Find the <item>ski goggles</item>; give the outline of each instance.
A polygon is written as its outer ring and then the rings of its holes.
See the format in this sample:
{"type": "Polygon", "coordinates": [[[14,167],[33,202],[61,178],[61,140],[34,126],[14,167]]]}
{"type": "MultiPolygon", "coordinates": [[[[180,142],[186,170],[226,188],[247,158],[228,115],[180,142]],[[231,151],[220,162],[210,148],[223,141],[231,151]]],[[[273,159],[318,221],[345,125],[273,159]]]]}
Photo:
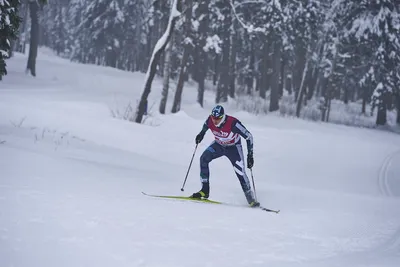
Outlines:
{"type": "Polygon", "coordinates": [[[222,119],[224,115],[216,116],[211,115],[211,118],[214,124],[218,124],[222,119]]]}
{"type": "Polygon", "coordinates": [[[215,117],[212,113],[211,116],[213,119],[219,120],[217,119],[222,119],[224,115],[216,116],[215,117]]]}

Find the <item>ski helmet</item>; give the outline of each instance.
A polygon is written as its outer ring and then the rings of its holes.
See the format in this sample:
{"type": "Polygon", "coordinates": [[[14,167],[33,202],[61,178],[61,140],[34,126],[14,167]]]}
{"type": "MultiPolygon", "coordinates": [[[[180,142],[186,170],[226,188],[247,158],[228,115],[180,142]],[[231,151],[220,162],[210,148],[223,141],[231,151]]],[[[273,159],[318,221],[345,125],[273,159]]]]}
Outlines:
{"type": "Polygon", "coordinates": [[[224,108],[220,105],[215,106],[212,110],[211,115],[211,116],[215,118],[221,119],[224,115],[225,114],[224,112],[224,108]]]}

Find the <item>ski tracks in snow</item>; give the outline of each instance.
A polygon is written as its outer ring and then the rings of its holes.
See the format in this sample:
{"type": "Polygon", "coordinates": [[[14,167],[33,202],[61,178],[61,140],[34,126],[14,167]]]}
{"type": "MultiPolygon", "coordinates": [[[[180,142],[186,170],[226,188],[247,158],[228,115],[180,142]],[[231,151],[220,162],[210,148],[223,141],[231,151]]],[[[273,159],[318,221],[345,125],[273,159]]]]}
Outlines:
{"type": "Polygon", "coordinates": [[[394,158],[397,156],[395,155],[400,155],[400,150],[398,150],[388,155],[384,160],[380,168],[378,178],[379,189],[383,195],[391,197],[393,196],[393,194],[389,186],[389,176],[388,174],[394,158]]]}
{"type": "MultiPolygon", "coordinates": [[[[383,162],[379,171],[378,180],[379,188],[382,195],[389,197],[398,197],[395,192],[391,189],[390,183],[390,179],[392,179],[395,177],[390,175],[391,168],[395,166],[400,166],[400,149],[393,152],[386,157],[383,162]]],[[[400,255],[400,224],[399,227],[392,237],[388,240],[380,247],[380,251],[384,252],[385,251],[394,251],[400,255]]]]}
{"type": "MultiPolygon", "coordinates": [[[[335,256],[314,261],[313,263],[320,266],[331,267],[345,266],[370,267],[393,267],[398,265],[393,265],[393,262],[400,258],[400,221],[393,223],[398,225],[394,227],[395,231],[388,238],[378,245],[367,249],[354,252],[347,252],[340,255],[335,255],[335,256]],[[341,260],[337,260],[338,256],[341,260]]],[[[379,169],[377,180],[378,185],[381,195],[394,200],[395,197],[400,197],[399,191],[395,191],[393,187],[391,188],[391,182],[396,182],[391,179],[396,179],[395,172],[397,167],[400,171],[400,148],[386,156],[379,169]]],[[[310,262],[308,262],[304,265],[299,266],[309,266],[310,262]]],[[[393,210],[393,213],[400,212],[397,210],[393,210]]],[[[389,205],[392,207],[395,205],[389,205]]],[[[376,216],[380,216],[378,213],[376,216]]],[[[377,229],[378,231],[383,229],[377,229]]]]}

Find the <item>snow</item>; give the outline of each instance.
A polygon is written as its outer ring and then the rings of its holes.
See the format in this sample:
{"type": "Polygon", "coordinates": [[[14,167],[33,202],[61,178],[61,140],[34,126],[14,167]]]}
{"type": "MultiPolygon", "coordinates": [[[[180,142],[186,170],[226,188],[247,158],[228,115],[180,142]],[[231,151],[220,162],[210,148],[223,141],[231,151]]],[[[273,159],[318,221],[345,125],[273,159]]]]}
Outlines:
{"type": "MultiPolygon", "coordinates": [[[[232,0],[230,0],[230,4],[232,8],[233,12],[233,13],[238,21],[241,25],[249,34],[254,33],[260,32],[265,34],[266,33],[266,29],[262,27],[256,27],[252,24],[246,24],[238,15],[236,11],[236,8],[233,3],[232,0]]],[[[248,2],[251,3],[263,3],[261,2],[248,2]]],[[[262,9],[266,7],[264,6],[263,6],[262,9]]],[[[244,4],[243,2],[242,4],[244,4]]]]}
{"type": "Polygon", "coordinates": [[[383,91],[384,87],[382,83],[380,82],[379,82],[374,90],[372,95],[372,99],[377,98],[379,98],[381,95],[383,91]]]}
{"type": "Polygon", "coordinates": [[[365,12],[358,18],[354,20],[351,28],[348,34],[355,33],[355,37],[359,39],[363,37],[368,40],[368,36],[371,34],[375,35],[379,37],[385,34],[390,34],[387,22],[389,17],[392,21],[392,24],[394,29],[398,28],[399,14],[396,10],[392,11],[386,6],[382,5],[379,10],[379,11],[376,15],[371,13],[365,12]],[[384,32],[381,31],[383,27],[384,32]]]}
{"type": "Polygon", "coordinates": [[[282,12],[282,8],[281,5],[280,0],[273,0],[272,3],[272,5],[279,11],[277,12],[282,12]]]}
{"type": "Polygon", "coordinates": [[[204,51],[207,52],[211,50],[214,50],[216,54],[220,54],[222,50],[221,46],[220,45],[222,44],[222,40],[220,39],[218,35],[215,35],[211,36],[207,36],[206,43],[204,47],[203,48],[204,51]]]}
{"type": "Polygon", "coordinates": [[[125,21],[125,17],[123,12],[119,9],[117,11],[117,17],[116,15],[117,22],[123,22],[125,21]]]}
{"type": "Polygon", "coordinates": [[[184,44],[187,45],[191,45],[193,48],[194,46],[192,38],[188,37],[185,37],[183,41],[184,44]]]}
{"type": "MultiPolygon", "coordinates": [[[[198,20],[192,19],[192,27],[194,32],[198,32],[198,29],[200,25],[201,18],[198,20]]],[[[202,17],[204,16],[203,14],[202,17]]]]}
{"type": "Polygon", "coordinates": [[[4,50],[0,49],[0,53],[3,57],[7,57],[8,56],[8,52],[4,50]]]}
{"type": "Polygon", "coordinates": [[[119,48],[120,47],[120,43],[118,39],[115,38],[113,39],[114,43],[114,47],[119,48]]]}
{"type": "Polygon", "coordinates": [[[9,15],[6,15],[4,19],[5,25],[10,25],[10,20],[9,15]]]}
{"type": "MultiPolygon", "coordinates": [[[[255,165],[253,170],[258,198],[265,207],[282,210],[278,215],[248,208],[242,191],[228,160],[222,158],[211,162],[211,199],[240,205],[235,207],[155,199],[143,196],[140,191],[157,194],[187,195],[200,189],[199,160],[201,153],[213,139],[209,132],[197,150],[184,192],[180,190],[194,147],[194,139],[214,104],[214,93],[206,90],[204,110],[196,102],[196,85],[186,85],[180,113],[163,115],[152,113],[161,123],[156,127],[138,124],[111,117],[111,110],[120,109],[140,98],[144,74],[127,72],[99,66],[77,64],[57,57],[40,48],[36,66],[41,74],[34,78],[24,74],[27,56],[16,53],[7,63],[8,74],[0,84],[0,266],[33,267],[72,266],[150,266],[196,266],[285,266],[357,266],[396,267],[400,259],[400,137],[387,132],[311,122],[274,116],[256,116],[225,104],[225,111],[239,118],[252,133],[255,140],[255,165]]],[[[156,77],[149,101],[159,103],[163,81],[156,77]]],[[[168,100],[167,111],[172,105],[172,99],[168,100]]]]}

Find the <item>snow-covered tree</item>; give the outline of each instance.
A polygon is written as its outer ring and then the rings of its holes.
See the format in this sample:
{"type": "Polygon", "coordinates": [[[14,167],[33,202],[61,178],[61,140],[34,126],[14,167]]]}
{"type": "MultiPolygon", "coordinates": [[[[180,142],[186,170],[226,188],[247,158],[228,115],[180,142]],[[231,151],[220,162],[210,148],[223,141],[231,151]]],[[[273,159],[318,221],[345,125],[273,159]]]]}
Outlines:
{"type": "Polygon", "coordinates": [[[387,0],[359,0],[351,2],[351,12],[347,12],[344,17],[344,21],[349,21],[352,23],[345,25],[344,38],[350,38],[348,40],[356,41],[359,47],[360,51],[367,52],[364,54],[369,56],[364,69],[364,73],[361,73],[360,82],[364,83],[368,81],[375,84],[372,97],[373,106],[377,106],[378,110],[376,124],[381,125],[386,124],[386,111],[394,95],[397,95],[399,88],[395,86],[399,83],[400,45],[400,6],[397,1],[387,0]]]}
{"type": "Polygon", "coordinates": [[[174,113],[178,112],[180,110],[181,100],[183,89],[185,76],[187,75],[188,63],[189,57],[193,47],[192,30],[192,12],[193,0],[186,0],[183,6],[185,10],[184,33],[184,49],[181,61],[180,69],[178,78],[177,87],[175,93],[174,99],[171,112],[174,113]]]}
{"type": "MultiPolygon", "coordinates": [[[[159,112],[162,114],[165,114],[166,106],[168,97],[169,87],[170,76],[171,64],[171,57],[173,45],[173,42],[170,41],[167,46],[165,50],[165,54],[163,79],[163,83],[162,96],[160,102],[159,112]]],[[[173,36],[170,37],[173,38],[173,36]]]]}
{"type": "Polygon", "coordinates": [[[290,62],[294,89],[296,102],[296,115],[298,118],[302,107],[314,92],[316,84],[316,78],[318,74],[317,60],[316,60],[321,44],[318,40],[322,30],[321,25],[324,19],[324,7],[319,0],[310,0],[308,1],[293,1],[288,5],[287,12],[291,27],[289,30],[288,38],[284,39],[288,41],[287,50],[294,54],[294,60],[290,62]]]}
{"type": "Polygon", "coordinates": [[[77,32],[77,38],[79,41],[74,49],[73,58],[85,58],[87,63],[92,63],[114,67],[116,67],[118,58],[121,48],[121,42],[124,37],[124,27],[125,16],[122,10],[123,0],[98,0],[98,1],[89,1],[86,9],[83,14],[82,20],[79,25],[77,32]]]}
{"type": "Polygon", "coordinates": [[[231,8],[225,0],[215,0],[215,7],[217,18],[215,26],[222,44],[221,45],[221,59],[218,70],[219,74],[218,84],[217,88],[216,97],[216,103],[227,102],[228,98],[228,94],[230,81],[230,46],[231,48],[230,39],[230,31],[232,20],[232,13],[231,8]]]}
{"type": "MultiPolygon", "coordinates": [[[[291,111],[302,117],[304,105],[321,98],[320,114],[322,120],[329,120],[331,100],[338,99],[344,102],[362,101],[362,112],[367,116],[366,110],[369,104],[378,111],[378,124],[384,123],[386,109],[392,109],[395,104],[400,111],[399,76],[399,2],[392,0],[330,0],[179,0],[185,13],[176,22],[175,33],[169,54],[163,52],[157,53],[156,75],[164,76],[164,90],[160,111],[165,110],[170,77],[177,80],[178,85],[175,96],[174,112],[180,110],[180,97],[184,88],[184,83],[191,79],[198,83],[197,101],[202,105],[208,79],[216,90],[215,102],[224,102],[241,94],[249,94],[267,101],[270,112],[281,110],[281,101],[285,89],[293,100],[291,111]]],[[[131,71],[149,72],[150,62],[154,62],[154,48],[163,34],[169,19],[171,0],[53,0],[40,13],[40,35],[39,44],[48,46],[61,54],[79,62],[106,65],[131,71]]]]}
{"type": "Polygon", "coordinates": [[[11,41],[17,37],[17,31],[20,23],[20,19],[17,14],[18,14],[18,9],[20,4],[20,0],[10,0],[6,1],[4,0],[0,0],[0,80],[2,80],[2,76],[6,75],[7,73],[5,59],[9,57],[9,55],[11,48],[11,41]]]}
{"type": "Polygon", "coordinates": [[[210,0],[199,0],[198,6],[195,10],[194,30],[194,34],[195,38],[193,40],[195,44],[194,57],[195,70],[196,72],[194,76],[196,81],[198,82],[198,91],[197,102],[202,106],[203,106],[205,86],[205,80],[207,75],[208,63],[208,49],[207,42],[209,35],[209,20],[210,14],[209,10],[210,0]]]}
{"type": "Polygon", "coordinates": [[[151,1],[137,0],[125,0],[122,11],[125,17],[123,26],[123,38],[120,43],[119,63],[117,67],[127,70],[145,72],[151,55],[151,51],[148,44],[149,37],[150,33],[149,28],[153,24],[151,16],[152,12],[151,1]]]}
{"type": "Polygon", "coordinates": [[[44,45],[53,48],[58,55],[64,56],[68,56],[72,45],[73,33],[72,31],[73,27],[70,23],[69,19],[71,10],[76,4],[71,2],[75,0],[53,0],[48,3],[44,8],[43,13],[40,15],[39,20],[40,25],[43,30],[41,32],[40,45],[44,45]]]}
{"type": "Polygon", "coordinates": [[[171,8],[168,25],[163,35],[158,41],[155,46],[153,52],[146,75],[145,83],[143,92],[137,109],[135,118],[135,122],[141,123],[143,116],[146,111],[147,103],[147,99],[151,91],[151,85],[157,70],[157,67],[159,63],[161,55],[165,49],[172,35],[175,25],[176,21],[180,15],[180,11],[178,9],[178,0],[174,0],[171,6],[171,8]]]}

